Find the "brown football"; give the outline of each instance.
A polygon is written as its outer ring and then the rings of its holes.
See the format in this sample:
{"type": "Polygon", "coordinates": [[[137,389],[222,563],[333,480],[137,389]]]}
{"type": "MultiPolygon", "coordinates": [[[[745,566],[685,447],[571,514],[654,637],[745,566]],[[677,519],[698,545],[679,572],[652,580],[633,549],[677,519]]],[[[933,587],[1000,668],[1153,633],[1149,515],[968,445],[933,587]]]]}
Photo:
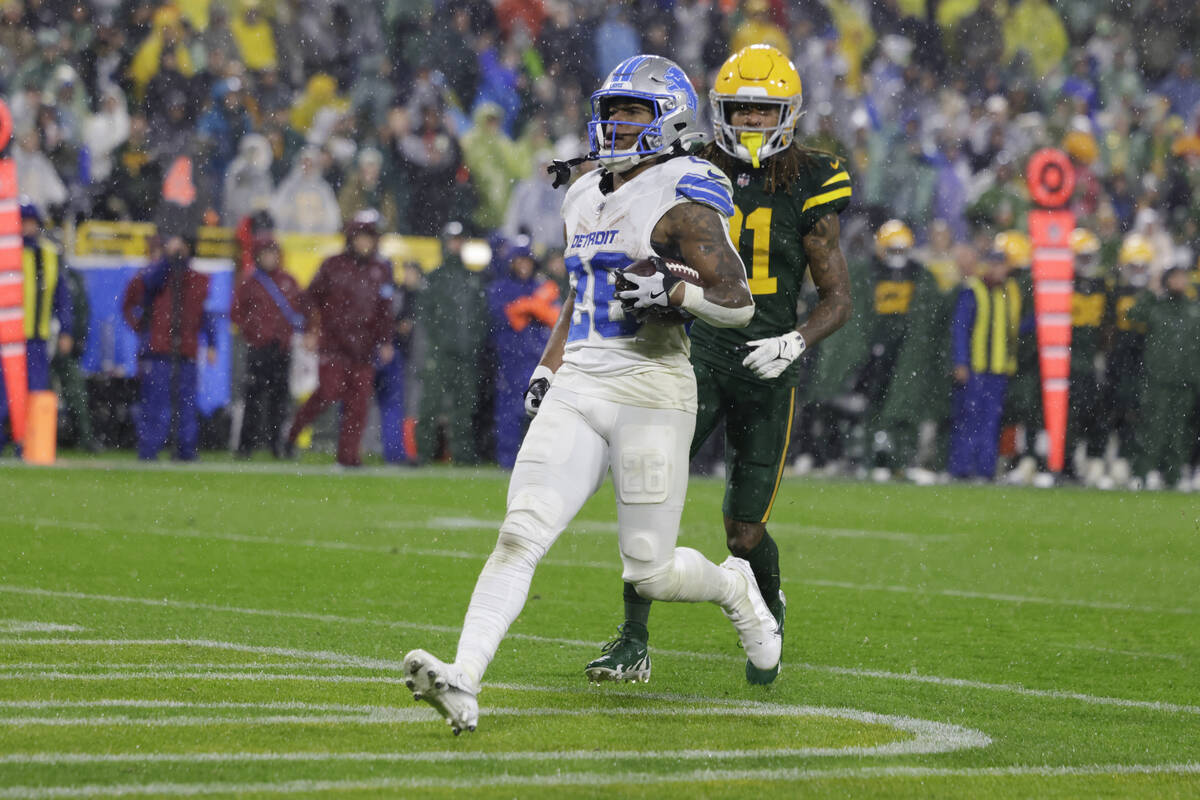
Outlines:
{"type": "MultiPolygon", "coordinates": [[[[692,314],[676,306],[657,306],[630,312],[644,321],[652,321],[670,323],[678,323],[692,319],[692,314]]],[[[618,292],[634,288],[634,284],[623,277],[625,272],[645,277],[653,275],[657,270],[654,258],[643,258],[633,263],[616,273],[615,290],[618,292]]],[[[670,259],[661,259],[670,273],[684,282],[699,286],[705,286],[698,271],[684,263],[670,259]]]]}

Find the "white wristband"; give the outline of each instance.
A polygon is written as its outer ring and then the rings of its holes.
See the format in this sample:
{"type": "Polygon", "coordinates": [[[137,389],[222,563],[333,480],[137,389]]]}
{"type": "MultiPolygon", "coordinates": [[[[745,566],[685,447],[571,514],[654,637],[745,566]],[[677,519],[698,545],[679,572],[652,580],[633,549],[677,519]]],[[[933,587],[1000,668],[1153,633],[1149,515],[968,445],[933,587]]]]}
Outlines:
{"type": "Polygon", "coordinates": [[[535,381],[541,378],[545,378],[550,383],[552,383],[555,372],[544,365],[539,364],[534,370],[529,379],[528,383],[531,384],[535,381]]]}
{"type": "Polygon", "coordinates": [[[696,317],[716,327],[737,328],[743,327],[749,323],[754,314],[755,308],[753,303],[745,307],[730,308],[708,301],[704,295],[704,289],[697,285],[685,282],[681,307],[696,317]]]}

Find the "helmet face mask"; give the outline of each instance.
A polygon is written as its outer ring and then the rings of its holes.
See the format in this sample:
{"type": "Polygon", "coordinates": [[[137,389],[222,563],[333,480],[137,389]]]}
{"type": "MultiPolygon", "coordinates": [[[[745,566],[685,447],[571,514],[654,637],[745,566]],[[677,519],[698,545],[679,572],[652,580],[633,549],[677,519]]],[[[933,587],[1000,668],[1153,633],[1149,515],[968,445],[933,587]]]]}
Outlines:
{"type": "Polygon", "coordinates": [[[673,62],[662,57],[641,55],[626,59],[612,71],[598,90],[591,96],[592,118],[588,125],[590,150],[608,171],[621,173],[653,157],[668,152],[696,128],[698,101],[695,91],[683,70],[673,62]],[[643,123],[609,118],[612,108],[620,105],[622,100],[640,102],[650,108],[650,121],[643,123]],[[625,131],[641,128],[632,147],[618,148],[617,143],[618,130],[625,131]]]}
{"type": "Polygon", "coordinates": [[[774,47],[759,44],[744,48],[733,55],[720,68],[710,95],[715,141],[719,148],[731,156],[758,168],[763,160],[788,148],[792,143],[795,127],[801,114],[802,90],[800,77],[791,61],[774,47]],[[734,113],[748,104],[778,107],[778,118],[773,125],[753,126],[732,124],[734,113]]]}
{"type": "Polygon", "coordinates": [[[900,220],[894,219],[884,223],[876,233],[875,240],[877,257],[890,269],[902,269],[907,265],[911,249],[915,242],[910,228],[900,220]]]}

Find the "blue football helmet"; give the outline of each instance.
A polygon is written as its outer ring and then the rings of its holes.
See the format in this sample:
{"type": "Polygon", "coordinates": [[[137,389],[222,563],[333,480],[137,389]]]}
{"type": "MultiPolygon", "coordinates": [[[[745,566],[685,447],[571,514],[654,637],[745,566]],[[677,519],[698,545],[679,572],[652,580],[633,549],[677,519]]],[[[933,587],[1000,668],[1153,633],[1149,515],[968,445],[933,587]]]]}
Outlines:
{"type": "Polygon", "coordinates": [[[588,129],[591,154],[610,172],[623,172],[648,159],[670,151],[676,143],[698,135],[698,101],[696,93],[686,74],[677,64],[663,57],[651,55],[638,55],[621,62],[607,77],[599,90],[591,95],[592,117],[588,129]],[[622,98],[633,98],[647,102],[654,108],[655,119],[647,124],[617,122],[606,118],[611,102],[622,98]],[[633,148],[617,149],[615,139],[616,125],[643,127],[633,148]]]}

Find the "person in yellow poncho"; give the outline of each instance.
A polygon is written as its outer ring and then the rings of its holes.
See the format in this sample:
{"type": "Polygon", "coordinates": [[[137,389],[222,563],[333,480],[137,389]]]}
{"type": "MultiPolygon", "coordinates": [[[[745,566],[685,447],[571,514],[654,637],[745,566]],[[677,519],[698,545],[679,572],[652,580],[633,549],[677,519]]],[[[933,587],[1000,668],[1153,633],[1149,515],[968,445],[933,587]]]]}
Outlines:
{"type": "Polygon", "coordinates": [[[274,33],[269,20],[262,9],[260,0],[243,0],[241,13],[237,14],[231,22],[231,28],[238,50],[241,61],[249,69],[256,72],[276,68],[278,64],[274,33]]]}
{"type": "Polygon", "coordinates": [[[1035,77],[1044,78],[1065,57],[1069,44],[1067,31],[1060,15],[1046,0],[1022,0],[1011,7],[1003,25],[1005,45],[1004,58],[1009,61],[1021,51],[1027,53],[1035,77]]]}
{"type": "Polygon", "coordinates": [[[735,31],[731,39],[731,49],[736,52],[752,44],[769,44],[790,57],[791,53],[791,43],[783,29],[771,21],[767,0],[747,0],[745,7],[746,18],[735,31]]]}
{"type": "Polygon", "coordinates": [[[339,111],[346,111],[349,106],[348,100],[338,95],[336,79],[325,73],[317,73],[310,78],[303,93],[292,107],[289,120],[295,130],[303,134],[308,132],[317,114],[322,108],[329,107],[339,111]]]}
{"type": "Polygon", "coordinates": [[[173,51],[179,71],[189,77],[194,74],[195,69],[185,41],[184,31],[179,10],[172,5],[164,5],[155,12],[152,23],[152,29],[135,54],[129,67],[128,73],[134,84],[134,93],[139,102],[144,98],[146,87],[159,70],[163,52],[167,50],[173,51]]]}

